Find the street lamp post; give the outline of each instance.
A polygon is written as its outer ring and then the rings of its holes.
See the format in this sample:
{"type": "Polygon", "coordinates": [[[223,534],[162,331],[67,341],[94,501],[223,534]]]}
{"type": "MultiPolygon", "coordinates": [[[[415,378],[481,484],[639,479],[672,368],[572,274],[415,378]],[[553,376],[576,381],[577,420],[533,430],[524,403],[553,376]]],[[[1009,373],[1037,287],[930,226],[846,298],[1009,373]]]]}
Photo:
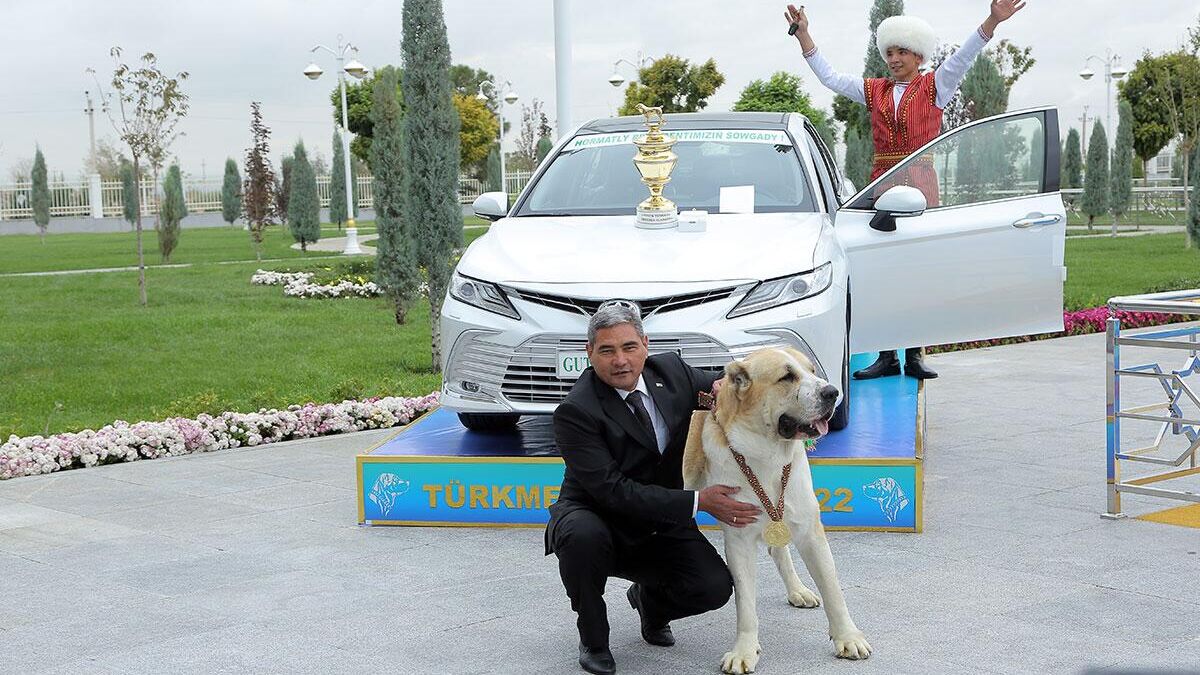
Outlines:
{"type": "Polygon", "coordinates": [[[1115,138],[1114,132],[1111,125],[1111,113],[1112,83],[1114,79],[1119,80],[1129,72],[1120,65],[1120,57],[1110,49],[1106,49],[1106,58],[1101,58],[1094,55],[1088,56],[1085,60],[1085,68],[1078,74],[1084,81],[1089,80],[1096,74],[1086,64],[1093,59],[1103,64],[1106,88],[1106,132],[1110,137],[1115,138]]]}
{"type": "Polygon", "coordinates": [[[651,61],[650,57],[644,57],[639,51],[636,63],[623,58],[619,58],[614,62],[612,75],[606,80],[615,88],[620,88],[627,80],[619,73],[618,68],[622,63],[626,64],[634,68],[637,75],[640,76],[640,71],[645,65],[647,61],[651,61]]]}
{"type": "MultiPolygon", "coordinates": [[[[319,44],[310,49],[310,54],[322,48],[337,58],[338,68],[338,78],[341,102],[342,132],[347,213],[346,230],[346,244],[342,254],[349,255],[364,254],[358,243],[356,223],[353,216],[356,205],[353,200],[353,194],[345,79],[345,74],[349,74],[357,79],[363,78],[367,73],[366,67],[356,59],[358,49],[347,42],[343,45],[343,36],[339,34],[336,50],[319,44]],[[354,51],[355,56],[345,63],[346,53],[354,51]]],[[[325,72],[313,61],[302,71],[311,80],[317,79],[325,72]]]]}
{"type": "Polygon", "coordinates": [[[513,90],[511,82],[506,80],[503,85],[497,85],[494,80],[485,80],[480,83],[477,95],[478,99],[485,102],[489,99],[484,89],[490,89],[500,100],[497,105],[499,121],[498,146],[500,165],[501,191],[507,193],[504,153],[502,145],[504,132],[504,125],[503,104],[515,104],[519,99],[518,94],[513,90]]]}

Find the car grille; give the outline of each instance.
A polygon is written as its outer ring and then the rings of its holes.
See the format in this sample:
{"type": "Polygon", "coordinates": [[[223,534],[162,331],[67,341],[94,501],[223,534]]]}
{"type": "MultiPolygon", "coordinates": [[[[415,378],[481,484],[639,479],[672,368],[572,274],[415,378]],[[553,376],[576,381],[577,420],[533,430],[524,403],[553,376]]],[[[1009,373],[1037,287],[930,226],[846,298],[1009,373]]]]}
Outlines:
{"type": "MultiPolygon", "coordinates": [[[[706,303],[727,299],[739,290],[738,286],[634,301],[638,306],[644,319],[654,315],[682,309],[706,303]]],[[[524,300],[560,310],[578,313],[588,317],[596,313],[603,300],[588,299],[538,293],[505,286],[506,293],[524,300]]]]}
{"type": "MultiPolygon", "coordinates": [[[[557,403],[563,401],[575,381],[557,377],[557,352],[562,351],[585,351],[586,339],[582,337],[554,336],[537,336],[512,351],[503,375],[500,392],[511,402],[532,403],[557,403]]],[[[686,363],[700,369],[714,372],[722,370],[729,361],[744,354],[731,352],[728,348],[706,336],[697,334],[681,334],[651,337],[649,341],[650,354],[674,352],[680,355],[686,363]]],[[[780,346],[786,344],[782,339],[776,343],[756,345],[755,349],[766,346],[780,346]]]]}

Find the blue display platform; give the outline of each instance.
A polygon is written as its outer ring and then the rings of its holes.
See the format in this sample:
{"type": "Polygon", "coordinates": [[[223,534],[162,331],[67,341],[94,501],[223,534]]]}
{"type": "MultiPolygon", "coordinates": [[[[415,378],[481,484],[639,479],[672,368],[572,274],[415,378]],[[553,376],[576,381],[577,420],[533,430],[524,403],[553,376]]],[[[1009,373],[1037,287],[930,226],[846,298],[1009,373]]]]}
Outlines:
{"type": "MultiPolygon", "coordinates": [[[[359,523],[369,525],[493,526],[541,526],[548,520],[547,507],[557,499],[564,465],[554,445],[551,417],[530,415],[521,419],[515,432],[493,433],[471,432],[462,427],[453,411],[437,408],[407,426],[370,451],[357,457],[359,523]]],[[[922,382],[902,376],[851,382],[851,423],[845,430],[828,434],[809,456],[815,490],[827,530],[922,531],[924,399],[922,382]]],[[[852,359],[852,370],[870,364],[876,355],[857,355],[852,359]]],[[[712,517],[702,513],[698,524],[716,526],[712,517]]]]}

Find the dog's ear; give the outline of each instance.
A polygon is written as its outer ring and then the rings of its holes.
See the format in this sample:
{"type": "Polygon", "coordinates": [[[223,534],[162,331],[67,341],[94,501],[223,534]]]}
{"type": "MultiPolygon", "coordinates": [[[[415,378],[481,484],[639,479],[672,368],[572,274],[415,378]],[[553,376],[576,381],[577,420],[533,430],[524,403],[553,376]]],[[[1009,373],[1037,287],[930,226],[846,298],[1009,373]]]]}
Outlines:
{"type": "Polygon", "coordinates": [[[751,379],[749,373],[746,367],[742,362],[736,360],[729,363],[725,366],[725,377],[729,380],[729,384],[739,396],[751,385],[751,379]]]}

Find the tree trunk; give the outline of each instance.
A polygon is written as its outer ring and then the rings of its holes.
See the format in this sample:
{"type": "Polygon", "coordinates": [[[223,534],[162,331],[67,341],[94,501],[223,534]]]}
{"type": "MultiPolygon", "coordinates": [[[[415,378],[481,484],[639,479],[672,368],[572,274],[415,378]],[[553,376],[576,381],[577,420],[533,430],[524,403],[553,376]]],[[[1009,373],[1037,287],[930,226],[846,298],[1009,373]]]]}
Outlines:
{"type": "Polygon", "coordinates": [[[145,269],[142,236],[143,231],[142,222],[142,210],[140,200],[140,182],[139,159],[137,154],[133,154],[133,171],[139,197],[139,202],[136,217],[135,229],[136,233],[136,245],[138,264],[138,278],[140,303],[143,307],[147,306],[147,296],[145,280],[145,269]]]}
{"type": "Polygon", "coordinates": [[[398,296],[393,296],[394,306],[394,314],[397,325],[403,325],[406,323],[407,309],[406,303],[402,297],[398,296]]]}
{"type": "Polygon", "coordinates": [[[431,342],[432,372],[436,374],[441,372],[441,349],[440,318],[441,302],[444,297],[444,289],[435,289],[432,278],[427,292],[430,304],[430,326],[431,342]]]}

